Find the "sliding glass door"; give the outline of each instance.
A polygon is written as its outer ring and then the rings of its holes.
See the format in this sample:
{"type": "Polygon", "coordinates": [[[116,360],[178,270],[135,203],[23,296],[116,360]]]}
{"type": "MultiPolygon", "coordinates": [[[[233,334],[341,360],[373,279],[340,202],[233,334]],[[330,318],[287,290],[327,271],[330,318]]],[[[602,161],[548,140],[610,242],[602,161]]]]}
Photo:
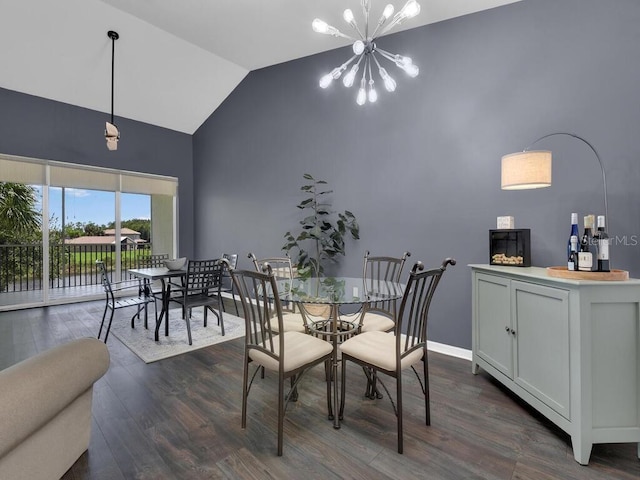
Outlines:
{"type": "MultiPolygon", "coordinates": [[[[56,162],[46,162],[0,155],[0,209],[13,205],[18,198],[9,188],[25,195],[26,211],[13,227],[0,219],[0,310],[44,304],[63,303],[103,295],[101,281],[94,266],[97,259],[104,260],[114,279],[126,278],[128,269],[136,266],[138,256],[151,252],[177,255],[176,230],[177,180],[173,178],[87,167],[56,162]],[[31,216],[35,223],[28,223],[31,216]]],[[[4,218],[16,218],[7,214],[4,218]]]]}

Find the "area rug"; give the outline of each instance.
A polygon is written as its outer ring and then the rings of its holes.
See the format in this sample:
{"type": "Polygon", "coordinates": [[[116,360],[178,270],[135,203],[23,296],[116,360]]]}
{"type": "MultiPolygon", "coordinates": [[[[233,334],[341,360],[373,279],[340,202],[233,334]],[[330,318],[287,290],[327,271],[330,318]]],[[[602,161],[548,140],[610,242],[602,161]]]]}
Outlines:
{"type": "Polygon", "coordinates": [[[154,341],[155,324],[151,311],[149,319],[149,329],[145,329],[142,321],[136,321],[136,328],[131,328],[129,321],[124,319],[114,319],[110,333],[116,336],[121,342],[146,363],[150,363],[244,336],[245,330],[244,319],[223,311],[225,335],[221,336],[221,329],[217,322],[217,317],[212,313],[208,312],[208,327],[203,327],[203,308],[195,308],[192,312],[191,323],[192,345],[188,345],[188,339],[186,323],[181,317],[182,313],[180,308],[170,310],[169,329],[169,336],[164,335],[164,322],[161,328],[158,342],[154,341]]]}

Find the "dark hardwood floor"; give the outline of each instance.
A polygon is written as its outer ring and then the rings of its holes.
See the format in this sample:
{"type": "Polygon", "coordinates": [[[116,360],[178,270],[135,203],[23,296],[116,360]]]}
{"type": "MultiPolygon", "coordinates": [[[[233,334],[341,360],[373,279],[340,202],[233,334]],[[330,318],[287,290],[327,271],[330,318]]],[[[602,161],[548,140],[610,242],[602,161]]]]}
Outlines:
{"type": "MultiPolygon", "coordinates": [[[[635,444],[594,445],[589,467],[574,462],[569,437],[500,386],[485,373],[471,375],[470,362],[430,352],[432,426],[424,426],[424,408],[415,376],[405,381],[405,454],[396,453],[395,418],[388,400],[367,400],[362,395],[366,386],[361,371],[350,364],[345,417],[341,430],[334,430],[327,418],[322,368],[315,370],[301,383],[299,400],[288,408],[285,424],[284,456],[276,457],[276,383],[274,378],[257,379],[250,397],[247,430],[240,429],[240,410],[243,342],[241,338],[147,365],[115,338],[111,336],[108,343],[112,364],[107,374],[95,384],[91,447],[67,473],[63,479],[264,479],[315,478],[390,479],[558,479],[567,480],[614,479],[639,480],[640,467],[635,444]]],[[[0,313],[0,369],[46,349],[78,337],[96,336],[103,306],[102,301],[0,313]]],[[[125,312],[120,311],[119,321],[127,321],[125,312]]]]}

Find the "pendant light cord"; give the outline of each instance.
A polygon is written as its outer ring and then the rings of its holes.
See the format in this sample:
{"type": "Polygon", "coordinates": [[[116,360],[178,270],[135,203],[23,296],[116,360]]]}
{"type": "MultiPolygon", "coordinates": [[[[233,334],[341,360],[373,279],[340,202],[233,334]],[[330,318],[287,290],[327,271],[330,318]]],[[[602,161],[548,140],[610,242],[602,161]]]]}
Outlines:
{"type": "Polygon", "coordinates": [[[114,124],[114,79],[115,57],[115,40],[119,39],[119,34],[114,31],[109,31],[108,36],[112,41],[112,52],[111,75],[111,124],[114,124]]]}

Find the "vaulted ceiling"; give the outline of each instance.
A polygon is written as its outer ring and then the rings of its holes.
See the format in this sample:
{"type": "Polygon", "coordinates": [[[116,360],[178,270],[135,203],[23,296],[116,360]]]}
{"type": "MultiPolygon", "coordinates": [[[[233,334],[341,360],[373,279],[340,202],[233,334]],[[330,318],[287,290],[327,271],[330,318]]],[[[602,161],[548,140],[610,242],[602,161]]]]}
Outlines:
{"type": "MultiPolygon", "coordinates": [[[[0,0],[0,87],[108,113],[111,107],[111,41],[107,36],[107,30],[116,30],[120,36],[115,45],[115,115],[191,134],[202,124],[251,70],[273,65],[346,45],[346,40],[315,34],[311,28],[311,21],[318,17],[345,31],[349,29],[342,19],[342,10],[351,8],[360,20],[360,1],[355,0],[0,0]]],[[[520,0],[421,0],[421,13],[392,32],[413,28],[520,0]]],[[[372,13],[377,19],[386,2],[372,0],[372,13]]],[[[405,1],[389,0],[399,10],[405,1]]]]}

